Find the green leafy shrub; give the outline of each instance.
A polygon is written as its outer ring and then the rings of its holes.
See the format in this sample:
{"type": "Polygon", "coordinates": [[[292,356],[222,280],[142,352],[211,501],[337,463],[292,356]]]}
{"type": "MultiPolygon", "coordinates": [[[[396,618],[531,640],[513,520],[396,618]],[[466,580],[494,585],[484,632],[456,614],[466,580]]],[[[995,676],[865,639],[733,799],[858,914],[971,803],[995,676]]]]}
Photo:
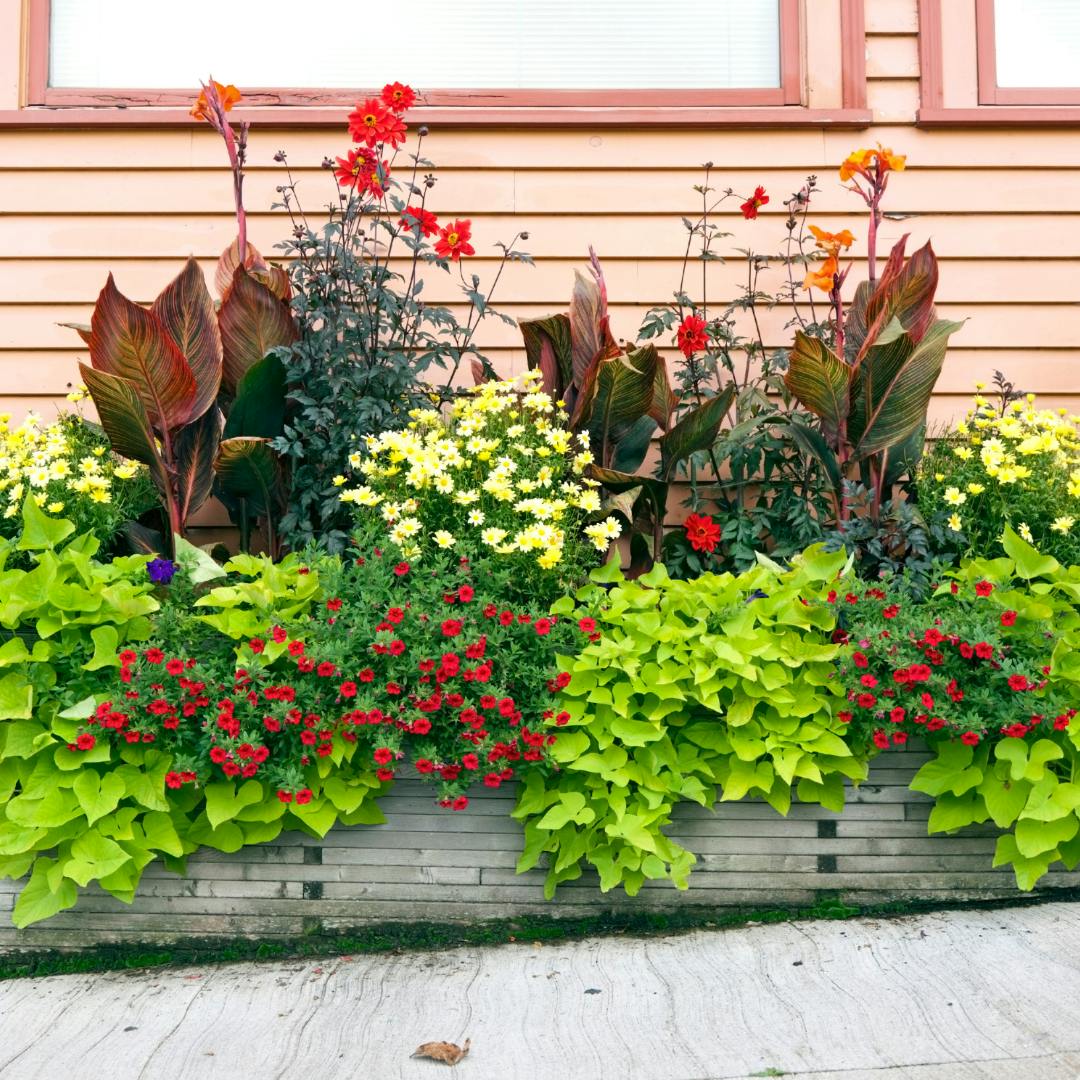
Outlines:
{"type": "Polygon", "coordinates": [[[794,795],[839,810],[843,804],[843,778],[862,779],[866,769],[842,738],[843,725],[832,716],[832,703],[842,692],[835,677],[834,610],[821,601],[825,589],[845,566],[845,556],[812,548],[788,571],[767,562],[737,576],[706,574],[692,581],[675,581],[659,565],[635,582],[624,582],[615,565],[593,574],[594,583],[554,608],[602,634],[576,657],[562,658],[571,680],[564,690],[566,721],[551,752],[561,772],[528,776],[513,816],[525,823],[525,847],[518,870],[534,866],[545,852],[551,856],[546,889],[550,896],[559,882],[580,877],[583,862],[597,868],[604,891],[620,884],[633,895],[647,879],[669,878],[684,888],[695,856],[663,834],[676,803],[688,799],[711,807],[719,787],[723,801],[758,796],[785,814],[794,795]]]}
{"type": "Polygon", "coordinates": [[[95,558],[101,543],[89,532],[74,536],[74,525],[65,519],[48,517],[28,495],[22,507],[23,532],[17,543],[0,539],[0,627],[9,632],[0,649],[0,720],[44,721],[100,684],[100,670],[115,666],[117,649],[125,642],[144,640],[151,632],[150,616],[158,607],[144,556],[129,556],[102,563],[95,558]],[[30,569],[6,566],[12,554],[21,553],[33,563],[30,569]]]}

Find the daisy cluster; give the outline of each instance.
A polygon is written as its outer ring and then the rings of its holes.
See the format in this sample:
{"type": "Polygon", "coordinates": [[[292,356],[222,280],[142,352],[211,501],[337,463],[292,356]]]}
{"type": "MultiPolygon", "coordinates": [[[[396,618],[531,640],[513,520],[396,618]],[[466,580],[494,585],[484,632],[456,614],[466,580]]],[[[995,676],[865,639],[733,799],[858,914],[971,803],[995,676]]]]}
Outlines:
{"type": "Polygon", "coordinates": [[[486,382],[452,404],[447,416],[435,409],[414,410],[408,428],[366,437],[364,451],[353,453],[350,464],[363,482],[352,486],[341,476],[342,500],[355,506],[362,521],[377,515],[388,536],[406,558],[417,559],[431,549],[525,559],[546,572],[556,569],[583,537],[598,551],[605,551],[622,530],[616,518],[603,515],[598,483],[585,475],[592,460],[587,433],[572,434],[564,408],[536,388],[539,373],[529,373],[519,381],[486,382]]]}

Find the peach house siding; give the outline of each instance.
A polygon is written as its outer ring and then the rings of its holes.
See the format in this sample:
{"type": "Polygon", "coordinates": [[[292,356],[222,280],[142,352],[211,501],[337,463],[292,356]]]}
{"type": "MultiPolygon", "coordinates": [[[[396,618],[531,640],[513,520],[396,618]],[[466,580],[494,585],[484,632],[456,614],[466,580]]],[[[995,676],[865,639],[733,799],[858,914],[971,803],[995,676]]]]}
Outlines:
{"type": "MultiPolygon", "coordinates": [[[[972,383],[999,368],[1052,403],[1080,411],[1080,134],[1075,127],[918,128],[920,58],[917,0],[865,0],[867,102],[875,121],[868,130],[647,127],[434,128],[425,148],[440,176],[431,205],[442,215],[472,216],[479,256],[470,267],[487,280],[495,267],[492,245],[525,228],[537,267],[511,267],[496,301],[503,311],[522,318],[560,308],[590,243],[606,265],[616,335],[631,336],[648,306],[664,300],[677,285],[684,216],[697,210],[701,162],[715,162],[714,184],[744,192],[764,183],[773,200],[757,222],[743,222],[733,201],[725,217],[732,247],[776,248],[782,236],[783,198],[813,172],[823,185],[813,217],[828,229],[846,227],[865,237],[861,203],[840,188],[835,168],[850,149],[880,141],[908,155],[909,169],[891,184],[883,245],[910,231],[913,245],[931,238],[941,261],[940,314],[969,320],[954,340],[933,408],[937,421],[960,412],[972,383]]],[[[109,270],[129,295],[148,301],[192,253],[209,267],[233,234],[229,180],[220,143],[209,131],[182,126],[63,129],[0,125],[0,397],[13,412],[51,408],[65,394],[84,352],[74,334],[57,323],[84,320],[109,270]]],[[[282,177],[271,158],[286,147],[310,209],[330,190],[317,162],[346,145],[345,129],[274,128],[263,122],[252,131],[247,196],[252,240],[269,254],[288,222],[269,208],[282,177]]],[[[20,0],[0,0],[0,111],[18,107],[20,91],[20,0]]],[[[821,40],[810,54],[811,93],[839,94],[839,43],[821,40]]],[[[514,330],[492,321],[479,336],[502,371],[517,371],[523,359],[514,330]]],[[[713,300],[732,294],[741,270],[735,263],[713,269],[713,300]]],[[[454,301],[454,282],[435,272],[427,280],[432,299],[454,301]]],[[[786,341],[783,311],[765,317],[765,335],[774,346],[786,341]]],[[[835,9],[838,0],[806,0],[813,12],[835,9]]]]}

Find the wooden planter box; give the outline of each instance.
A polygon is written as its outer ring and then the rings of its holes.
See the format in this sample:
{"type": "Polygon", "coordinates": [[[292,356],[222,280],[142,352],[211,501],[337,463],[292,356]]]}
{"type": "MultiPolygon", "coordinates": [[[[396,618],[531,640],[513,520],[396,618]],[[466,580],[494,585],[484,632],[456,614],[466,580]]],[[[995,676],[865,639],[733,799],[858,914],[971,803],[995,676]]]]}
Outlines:
{"type": "MultiPolygon", "coordinates": [[[[930,799],[906,788],[914,772],[929,756],[922,751],[885,751],[875,759],[868,781],[851,793],[842,815],[811,805],[794,805],[786,819],[761,802],[718,803],[713,813],[691,803],[679,806],[669,833],[699,855],[689,891],[678,891],[666,882],[648,883],[635,899],[617,891],[601,895],[593,873],[561,886],[554,902],[543,899],[543,871],[514,874],[522,840],[520,825],[509,817],[515,794],[478,787],[466,812],[455,813],[435,807],[430,786],[401,780],[381,802],[388,820],[384,826],[336,827],[321,841],[296,833],[228,855],[206,849],[189,858],[187,877],[176,877],[157,863],[148,867],[134,903],[128,906],[94,888],[84,890],[77,907],[23,931],[15,930],[8,920],[16,889],[11,881],[0,882],[0,952],[50,948],[71,950],[112,943],[165,943],[235,937],[265,939],[338,934],[360,925],[388,921],[457,922],[535,914],[564,917],[623,909],[806,907],[828,897],[859,905],[914,898],[944,901],[1018,897],[1011,869],[991,869],[996,828],[971,827],[953,836],[927,836],[930,799]]],[[[1042,880],[1041,890],[1080,886],[1080,874],[1055,871],[1042,880]]]]}

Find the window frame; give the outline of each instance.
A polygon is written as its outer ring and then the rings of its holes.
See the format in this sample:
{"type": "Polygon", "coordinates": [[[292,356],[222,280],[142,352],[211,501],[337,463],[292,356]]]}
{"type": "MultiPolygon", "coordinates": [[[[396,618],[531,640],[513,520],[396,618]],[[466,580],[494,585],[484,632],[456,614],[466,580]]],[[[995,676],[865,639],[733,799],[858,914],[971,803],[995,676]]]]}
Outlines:
{"type": "Polygon", "coordinates": [[[1039,106],[1080,105],[1080,87],[1000,87],[997,82],[997,45],[994,0],[976,0],[976,38],[978,77],[978,95],[980,105],[1021,106],[1039,106]]]}
{"type": "Polygon", "coordinates": [[[1072,88],[998,88],[996,84],[996,59],[992,0],[918,0],[920,76],[920,104],[916,122],[921,127],[1004,126],[1070,127],[1080,123],[1080,94],[1072,98],[1072,88]],[[963,38],[971,52],[960,56],[954,43],[946,59],[944,20],[947,2],[948,21],[969,27],[963,38]],[[1065,94],[1065,102],[1047,100],[1065,94]]]}
{"type": "MultiPolygon", "coordinates": [[[[866,108],[865,51],[861,0],[840,0],[840,19],[843,36],[843,100],[840,107],[814,108],[806,107],[805,0],[780,0],[780,87],[769,88],[596,90],[460,89],[430,91],[410,113],[411,122],[461,126],[488,125],[674,124],[679,125],[785,126],[803,124],[862,127],[872,120],[866,108]]],[[[55,88],[48,85],[50,18],[50,0],[26,0],[24,102],[20,112],[22,123],[90,122],[122,125],[186,123],[194,91],[161,89],[55,88]]],[[[340,110],[373,91],[357,88],[243,88],[244,104],[234,112],[235,118],[318,126],[340,123],[340,110]]],[[[0,124],[15,119],[0,114],[0,124]]]]}

